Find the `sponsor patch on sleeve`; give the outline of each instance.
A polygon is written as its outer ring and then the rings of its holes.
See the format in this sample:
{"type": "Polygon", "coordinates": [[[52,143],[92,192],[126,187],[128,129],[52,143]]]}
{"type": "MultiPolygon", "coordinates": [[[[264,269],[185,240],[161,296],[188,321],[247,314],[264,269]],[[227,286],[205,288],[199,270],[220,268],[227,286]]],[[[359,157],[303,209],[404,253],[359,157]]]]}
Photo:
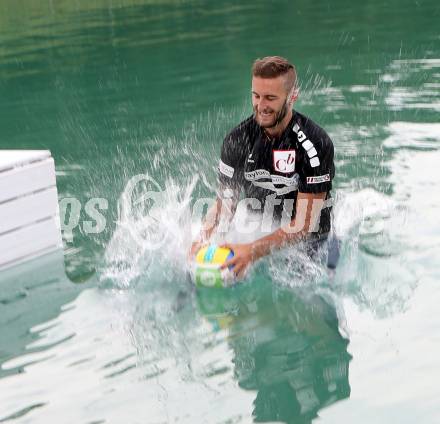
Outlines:
{"type": "Polygon", "coordinates": [[[230,178],[232,178],[234,174],[234,168],[226,164],[221,160],[220,159],[218,168],[221,173],[230,178]]]}
{"type": "Polygon", "coordinates": [[[312,177],[307,177],[307,184],[315,184],[322,183],[330,181],[330,177],[329,173],[324,175],[312,177]]]}

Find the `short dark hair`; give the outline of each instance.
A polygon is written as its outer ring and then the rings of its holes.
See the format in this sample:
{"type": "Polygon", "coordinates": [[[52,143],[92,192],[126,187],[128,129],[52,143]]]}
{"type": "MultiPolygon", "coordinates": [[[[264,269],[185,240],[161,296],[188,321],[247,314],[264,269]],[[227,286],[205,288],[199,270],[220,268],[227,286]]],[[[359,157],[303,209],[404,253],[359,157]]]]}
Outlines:
{"type": "Polygon", "coordinates": [[[295,66],[283,57],[279,56],[268,56],[261,59],[260,58],[255,60],[252,67],[252,74],[254,77],[269,78],[276,78],[285,75],[286,77],[286,88],[288,92],[297,87],[297,75],[296,71],[295,66]]]}

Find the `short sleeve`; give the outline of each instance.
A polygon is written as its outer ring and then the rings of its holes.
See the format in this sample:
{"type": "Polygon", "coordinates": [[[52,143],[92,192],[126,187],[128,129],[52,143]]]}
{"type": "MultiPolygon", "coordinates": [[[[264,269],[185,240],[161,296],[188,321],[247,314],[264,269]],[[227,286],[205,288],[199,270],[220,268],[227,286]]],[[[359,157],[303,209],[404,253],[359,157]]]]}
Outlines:
{"type": "Polygon", "coordinates": [[[222,145],[220,158],[218,166],[218,174],[219,186],[222,190],[229,188],[235,190],[240,189],[242,183],[244,163],[243,152],[243,146],[238,139],[231,134],[229,134],[224,140],[222,145]]]}
{"type": "Polygon", "coordinates": [[[333,143],[327,134],[324,133],[305,141],[300,148],[304,150],[301,152],[304,159],[302,164],[298,187],[298,192],[313,193],[329,192],[332,188],[332,182],[335,176],[334,155],[334,148],[333,143]]]}

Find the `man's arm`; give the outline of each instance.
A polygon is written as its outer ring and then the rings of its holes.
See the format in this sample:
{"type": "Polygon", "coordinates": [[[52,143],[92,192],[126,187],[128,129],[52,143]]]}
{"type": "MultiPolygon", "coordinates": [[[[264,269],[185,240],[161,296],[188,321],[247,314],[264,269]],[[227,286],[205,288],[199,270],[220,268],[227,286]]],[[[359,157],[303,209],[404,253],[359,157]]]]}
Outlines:
{"type": "Polygon", "coordinates": [[[189,257],[193,257],[202,246],[208,243],[214,233],[218,230],[220,223],[228,225],[235,213],[238,201],[238,193],[234,192],[232,197],[225,198],[217,197],[215,202],[209,209],[204,220],[203,220],[200,232],[198,236],[193,242],[190,249],[189,257]]]}
{"type": "Polygon", "coordinates": [[[230,266],[234,266],[234,271],[237,276],[242,276],[251,263],[269,254],[273,251],[298,242],[307,238],[311,231],[315,230],[327,192],[319,193],[303,193],[299,192],[296,201],[296,211],[295,218],[291,221],[289,225],[282,227],[270,234],[247,244],[225,244],[224,247],[228,247],[234,251],[234,257],[223,265],[222,268],[230,266]]]}
{"type": "Polygon", "coordinates": [[[252,245],[253,260],[256,260],[271,253],[273,251],[305,239],[316,225],[316,220],[319,216],[327,193],[303,193],[299,192],[297,198],[296,205],[296,212],[295,217],[288,226],[282,227],[270,234],[251,243],[252,245]]]}
{"type": "Polygon", "coordinates": [[[192,244],[189,253],[189,258],[193,257],[202,246],[207,244],[213,235],[218,229],[222,230],[223,221],[227,225],[232,219],[234,215],[240,195],[243,166],[246,156],[247,151],[243,144],[233,130],[227,135],[223,141],[218,168],[218,188],[216,201],[209,209],[205,218],[202,223],[201,231],[199,235],[192,244]]]}

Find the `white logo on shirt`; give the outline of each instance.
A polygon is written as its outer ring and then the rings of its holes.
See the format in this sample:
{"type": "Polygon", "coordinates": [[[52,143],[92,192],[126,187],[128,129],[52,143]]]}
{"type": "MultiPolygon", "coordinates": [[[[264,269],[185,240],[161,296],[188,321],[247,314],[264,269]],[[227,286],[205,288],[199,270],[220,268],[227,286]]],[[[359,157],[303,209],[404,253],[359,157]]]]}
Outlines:
{"type": "Polygon", "coordinates": [[[220,159],[218,168],[221,173],[230,178],[232,178],[234,174],[234,168],[226,164],[221,160],[220,159]]]}
{"type": "Polygon", "coordinates": [[[270,172],[264,169],[259,169],[254,171],[249,172],[245,172],[245,179],[250,182],[255,186],[270,190],[274,192],[279,196],[281,196],[298,189],[299,175],[295,174],[291,177],[286,177],[278,175],[271,175],[270,172]],[[276,187],[275,184],[278,185],[285,185],[282,187],[276,187]],[[260,181],[265,180],[267,181],[260,181]]]}
{"type": "Polygon", "coordinates": [[[307,177],[307,184],[316,184],[325,182],[330,181],[330,177],[329,173],[324,175],[312,177],[307,177]]]}
{"type": "Polygon", "coordinates": [[[310,159],[310,163],[311,167],[316,167],[320,165],[320,162],[318,157],[317,156],[317,152],[315,148],[313,143],[307,138],[306,134],[302,131],[297,123],[296,122],[292,129],[297,135],[298,139],[310,159]]]}
{"type": "Polygon", "coordinates": [[[296,154],[295,150],[273,150],[273,157],[274,169],[279,172],[284,173],[289,173],[294,172],[295,168],[295,154],[296,154]]]}

